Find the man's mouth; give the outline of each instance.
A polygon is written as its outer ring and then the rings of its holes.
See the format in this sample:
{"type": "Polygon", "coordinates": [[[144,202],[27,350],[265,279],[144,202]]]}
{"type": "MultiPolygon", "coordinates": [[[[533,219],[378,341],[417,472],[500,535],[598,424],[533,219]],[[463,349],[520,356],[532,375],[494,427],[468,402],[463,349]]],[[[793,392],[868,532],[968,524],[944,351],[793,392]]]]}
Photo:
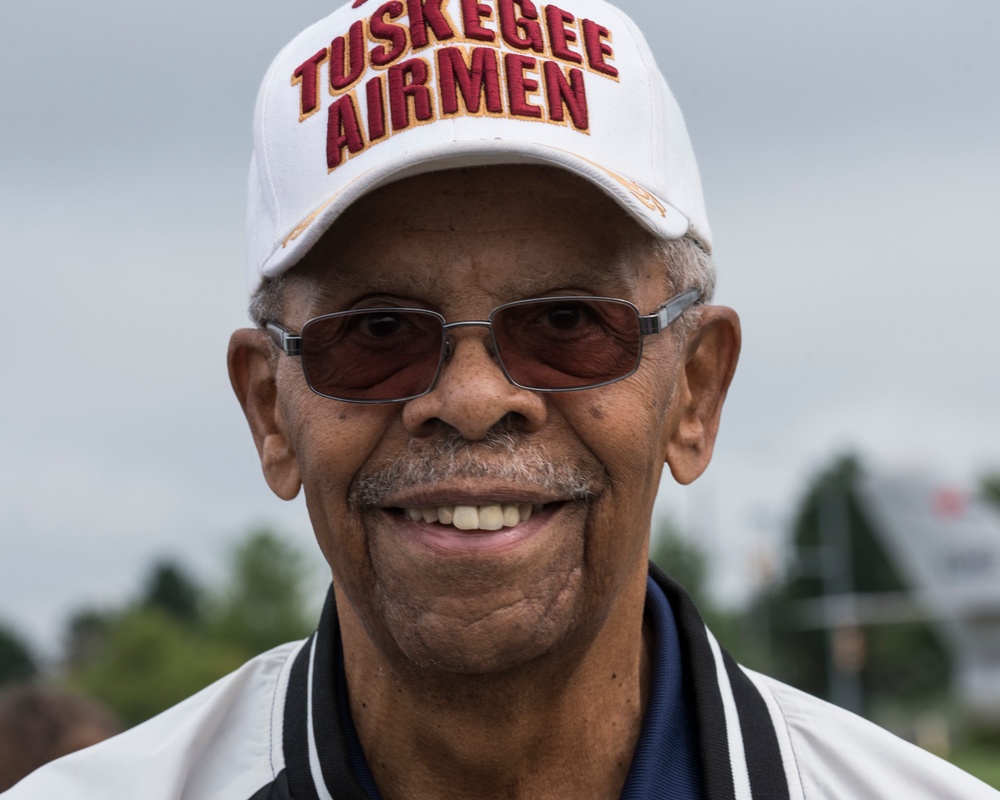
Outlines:
{"type": "Polygon", "coordinates": [[[396,508],[396,512],[415,522],[435,523],[456,528],[463,531],[496,531],[506,528],[513,528],[531,519],[532,515],[545,510],[548,505],[524,503],[498,503],[474,505],[459,504],[453,505],[438,505],[409,508],[396,508]]]}

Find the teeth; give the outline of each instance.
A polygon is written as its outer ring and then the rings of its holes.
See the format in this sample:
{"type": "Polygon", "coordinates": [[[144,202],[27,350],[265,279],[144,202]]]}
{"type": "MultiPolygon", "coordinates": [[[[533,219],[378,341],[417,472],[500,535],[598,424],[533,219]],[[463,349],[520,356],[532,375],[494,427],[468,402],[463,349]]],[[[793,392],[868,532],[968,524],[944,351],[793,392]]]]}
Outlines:
{"type": "Polygon", "coordinates": [[[460,530],[476,530],[479,526],[479,516],[478,509],[473,506],[462,506],[460,505],[455,507],[453,525],[460,530]]]}
{"type": "Polygon", "coordinates": [[[467,505],[445,506],[436,506],[403,509],[405,516],[413,521],[451,525],[460,530],[473,531],[473,530],[496,531],[506,527],[514,527],[529,520],[533,513],[542,511],[543,505],[504,503],[493,503],[479,506],[467,505]]]}
{"type": "Polygon", "coordinates": [[[502,507],[498,504],[479,507],[479,523],[478,527],[483,530],[493,531],[502,529],[504,524],[504,513],[502,507]]]}

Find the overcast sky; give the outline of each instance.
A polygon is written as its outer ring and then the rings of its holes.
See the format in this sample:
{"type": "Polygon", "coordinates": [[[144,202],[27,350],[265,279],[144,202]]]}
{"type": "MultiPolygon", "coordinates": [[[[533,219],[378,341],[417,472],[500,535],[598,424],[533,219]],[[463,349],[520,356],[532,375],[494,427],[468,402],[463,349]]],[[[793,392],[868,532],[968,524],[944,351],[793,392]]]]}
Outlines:
{"type": "MultiPolygon", "coordinates": [[[[224,367],[228,334],[245,321],[244,201],[253,99],[268,63],[284,42],[335,4],[175,0],[170,4],[53,1],[8,3],[0,33],[0,238],[4,277],[0,409],[0,617],[52,653],[67,611],[85,604],[115,603],[134,591],[153,557],[171,554],[211,579],[233,540],[252,525],[270,522],[306,547],[313,547],[302,501],[285,504],[269,495],[224,367]]],[[[988,0],[871,0],[816,4],[790,0],[672,2],[621,0],[638,21],[683,108],[700,163],[721,276],[719,300],[741,312],[745,350],[724,418],[715,460],[706,477],[686,490],[664,485],[659,505],[710,548],[719,593],[736,600],[749,589],[748,557],[779,537],[806,481],[836,453],[855,448],[880,469],[922,469],[961,485],[1000,465],[1000,7],[988,0]]]]}

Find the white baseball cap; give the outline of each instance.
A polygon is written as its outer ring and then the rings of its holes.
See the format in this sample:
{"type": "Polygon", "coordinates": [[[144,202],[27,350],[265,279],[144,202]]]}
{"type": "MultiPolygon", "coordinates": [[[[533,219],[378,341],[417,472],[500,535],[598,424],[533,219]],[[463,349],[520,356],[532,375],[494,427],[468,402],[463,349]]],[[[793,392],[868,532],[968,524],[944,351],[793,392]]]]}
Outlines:
{"type": "Polygon", "coordinates": [[[698,171],[682,114],[634,21],[604,0],[559,0],[559,6],[528,0],[355,0],[302,32],[281,51],[267,72],[257,99],[249,183],[248,236],[250,290],[255,291],[264,277],[278,276],[296,264],[354,201],[374,189],[411,175],[463,166],[536,163],[564,168],[602,189],[654,235],[672,240],[690,233],[708,249],[712,247],[698,171]]]}

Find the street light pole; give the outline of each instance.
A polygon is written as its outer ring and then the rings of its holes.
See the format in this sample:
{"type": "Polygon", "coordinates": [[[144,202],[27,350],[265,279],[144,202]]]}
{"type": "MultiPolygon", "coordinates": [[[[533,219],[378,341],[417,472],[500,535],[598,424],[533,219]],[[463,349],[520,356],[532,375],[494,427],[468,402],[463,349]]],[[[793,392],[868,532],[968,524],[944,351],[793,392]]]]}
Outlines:
{"type": "MultiPolygon", "coordinates": [[[[818,508],[818,529],[821,545],[820,571],[825,603],[832,603],[833,598],[853,598],[854,586],[853,565],[846,489],[833,475],[821,491],[818,508]]],[[[863,696],[860,675],[864,659],[864,644],[863,633],[857,622],[856,615],[852,613],[840,624],[827,628],[827,671],[829,696],[832,702],[859,715],[863,710],[863,696]]]]}

